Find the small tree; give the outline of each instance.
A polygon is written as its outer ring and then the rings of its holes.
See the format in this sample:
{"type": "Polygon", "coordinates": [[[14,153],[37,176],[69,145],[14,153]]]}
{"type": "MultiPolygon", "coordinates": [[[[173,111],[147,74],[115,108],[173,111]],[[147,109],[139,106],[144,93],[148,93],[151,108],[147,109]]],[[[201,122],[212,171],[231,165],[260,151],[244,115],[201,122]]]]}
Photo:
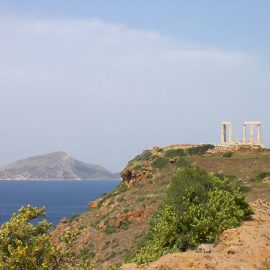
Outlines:
{"type": "Polygon", "coordinates": [[[18,214],[13,214],[10,220],[2,225],[0,231],[0,269],[5,270],[40,270],[81,269],[93,269],[92,264],[88,261],[80,261],[75,255],[75,253],[71,252],[68,245],[72,242],[72,237],[74,237],[74,233],[69,233],[64,236],[66,240],[66,246],[61,245],[57,247],[53,246],[50,241],[49,230],[51,225],[45,218],[45,208],[33,207],[29,205],[26,207],[21,207],[18,212],[18,214]],[[42,221],[35,222],[38,217],[42,221]]]}

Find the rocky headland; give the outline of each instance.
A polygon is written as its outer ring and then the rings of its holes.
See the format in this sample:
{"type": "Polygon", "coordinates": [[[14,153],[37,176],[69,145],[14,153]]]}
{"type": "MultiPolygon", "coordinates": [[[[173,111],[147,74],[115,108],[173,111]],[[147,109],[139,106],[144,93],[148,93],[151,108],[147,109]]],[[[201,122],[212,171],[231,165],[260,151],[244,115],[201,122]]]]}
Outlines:
{"type": "Polygon", "coordinates": [[[52,240],[55,244],[59,243],[59,237],[66,232],[81,229],[76,238],[76,246],[77,252],[93,258],[96,269],[105,270],[111,265],[121,265],[124,261],[135,253],[149,227],[151,218],[158,208],[163,199],[171,177],[177,169],[192,165],[199,166],[208,172],[227,176],[231,179],[238,179],[245,193],[255,212],[251,220],[245,221],[241,227],[224,231],[215,244],[200,245],[197,250],[180,253],[169,254],[147,265],[137,266],[133,264],[123,265],[121,269],[199,269],[269,269],[270,253],[269,247],[270,231],[269,227],[270,217],[270,185],[268,172],[270,171],[270,154],[269,149],[248,147],[240,148],[216,147],[212,145],[172,145],[165,147],[155,147],[150,150],[146,150],[129,162],[121,174],[123,181],[115,190],[94,201],[88,202],[91,210],[70,219],[62,220],[51,234],[52,240]]]}

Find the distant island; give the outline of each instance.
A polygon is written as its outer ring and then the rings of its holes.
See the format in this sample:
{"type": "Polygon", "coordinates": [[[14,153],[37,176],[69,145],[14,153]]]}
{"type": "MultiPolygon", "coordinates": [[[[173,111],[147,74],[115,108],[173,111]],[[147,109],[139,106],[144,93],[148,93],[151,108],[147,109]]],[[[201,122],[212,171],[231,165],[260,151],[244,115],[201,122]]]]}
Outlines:
{"type": "Polygon", "coordinates": [[[100,165],[88,164],[75,159],[64,152],[59,151],[43,155],[36,156],[24,159],[11,163],[1,168],[0,169],[0,180],[105,180],[120,179],[119,173],[112,173],[100,165]]]}

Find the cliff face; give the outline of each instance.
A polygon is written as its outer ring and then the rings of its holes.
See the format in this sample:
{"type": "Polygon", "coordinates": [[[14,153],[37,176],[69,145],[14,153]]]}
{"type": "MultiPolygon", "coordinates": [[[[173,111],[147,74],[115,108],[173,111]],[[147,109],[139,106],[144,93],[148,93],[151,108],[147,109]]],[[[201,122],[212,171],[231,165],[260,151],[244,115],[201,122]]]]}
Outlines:
{"type": "Polygon", "coordinates": [[[54,152],[49,154],[32,157],[21,160],[11,163],[4,167],[0,168],[0,180],[10,180],[8,179],[16,180],[83,180],[83,179],[87,180],[94,179],[94,180],[119,178],[119,174],[113,174],[101,166],[97,165],[88,164],[75,159],[63,152],[54,152]]]}

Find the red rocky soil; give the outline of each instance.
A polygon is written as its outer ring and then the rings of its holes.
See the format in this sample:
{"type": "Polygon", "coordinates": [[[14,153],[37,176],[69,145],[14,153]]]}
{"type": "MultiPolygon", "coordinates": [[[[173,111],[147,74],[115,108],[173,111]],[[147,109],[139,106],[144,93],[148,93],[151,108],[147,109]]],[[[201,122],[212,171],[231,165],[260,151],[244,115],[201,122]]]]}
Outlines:
{"type": "Polygon", "coordinates": [[[220,237],[218,243],[215,245],[208,245],[204,244],[200,246],[198,252],[192,251],[181,253],[169,254],[152,263],[140,267],[133,264],[126,264],[120,269],[125,270],[136,270],[140,269],[145,270],[184,270],[191,269],[202,270],[206,269],[221,270],[234,270],[232,269],[243,270],[266,270],[270,269],[270,204],[261,200],[257,200],[252,206],[256,212],[253,216],[251,221],[244,222],[240,227],[224,231],[220,237]]]}

